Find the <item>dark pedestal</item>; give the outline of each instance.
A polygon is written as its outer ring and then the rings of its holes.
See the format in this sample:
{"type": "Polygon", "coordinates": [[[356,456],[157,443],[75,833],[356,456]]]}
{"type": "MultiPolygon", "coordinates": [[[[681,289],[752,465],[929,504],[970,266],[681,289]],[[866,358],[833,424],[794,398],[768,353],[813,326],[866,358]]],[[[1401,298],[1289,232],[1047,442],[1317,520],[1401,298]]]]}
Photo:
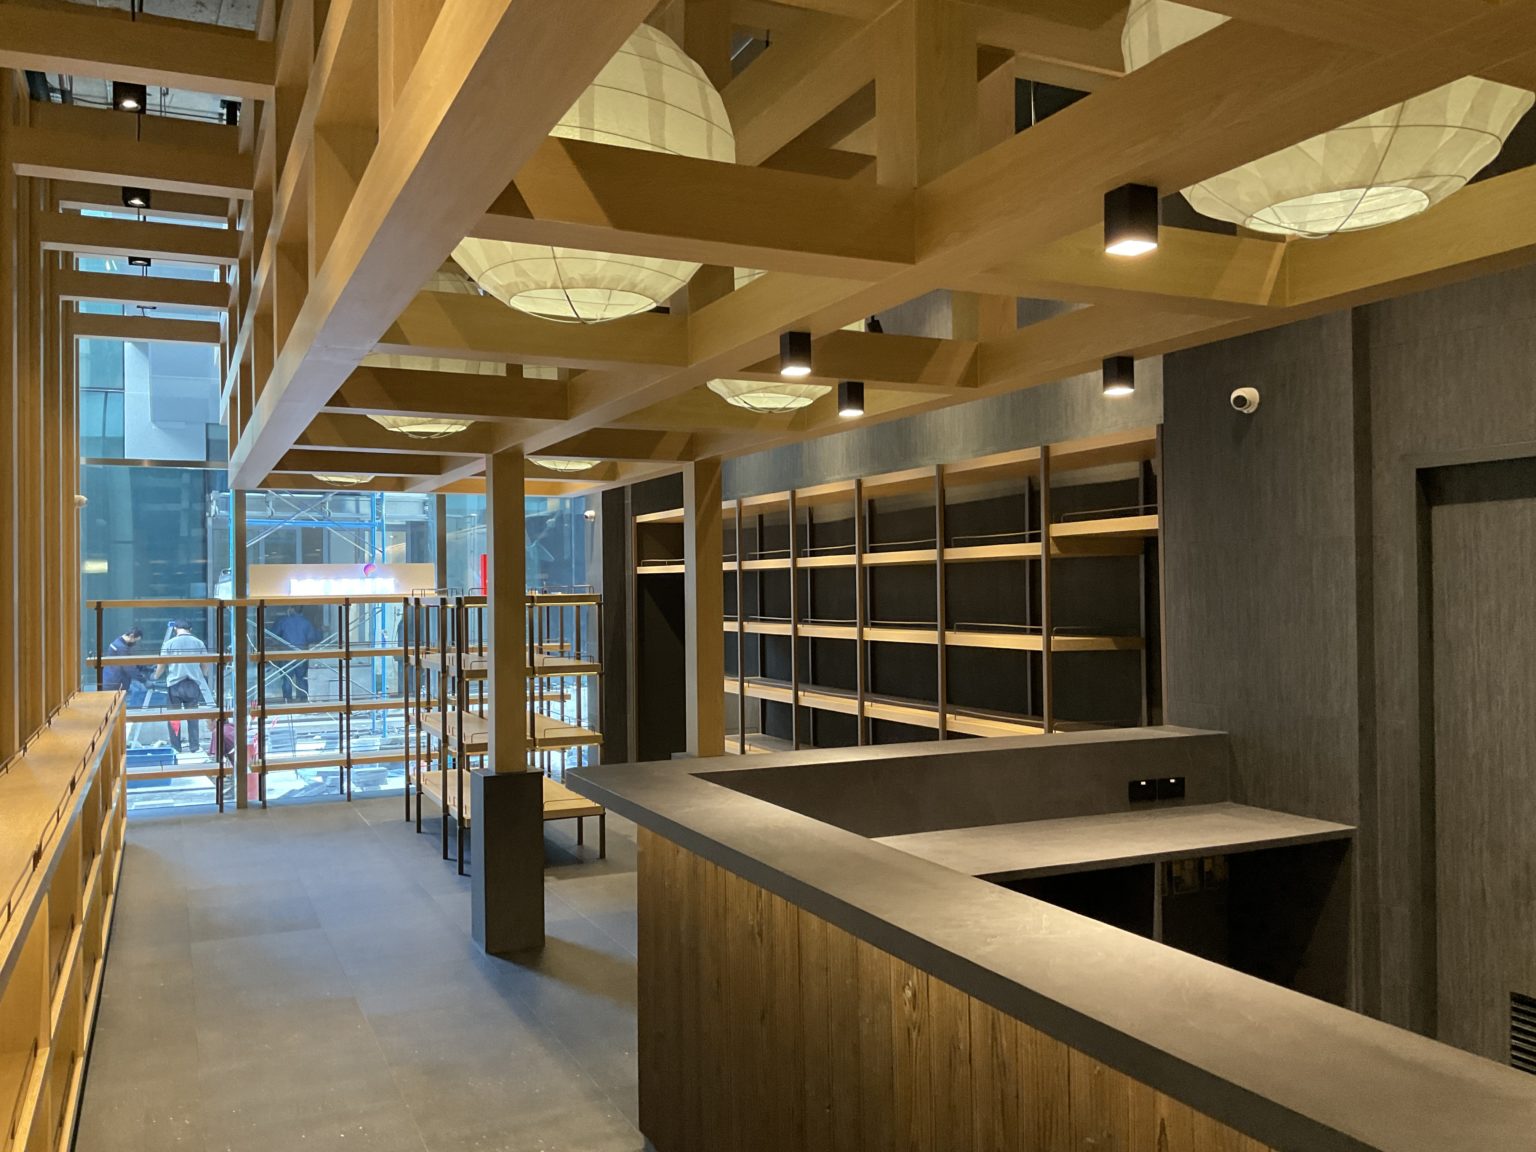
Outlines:
{"type": "Polygon", "coordinates": [[[476,770],[471,775],[471,808],[474,820],[472,887],[472,936],[487,953],[503,956],[544,946],[542,772],[523,772],[499,774],[476,770]]]}

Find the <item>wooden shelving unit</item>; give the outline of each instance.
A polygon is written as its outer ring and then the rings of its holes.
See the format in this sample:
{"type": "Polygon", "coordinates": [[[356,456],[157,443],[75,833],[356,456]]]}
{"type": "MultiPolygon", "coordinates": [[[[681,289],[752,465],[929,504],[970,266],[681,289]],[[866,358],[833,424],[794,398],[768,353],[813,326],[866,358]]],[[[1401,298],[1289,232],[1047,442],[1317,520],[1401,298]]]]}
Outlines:
{"type": "Polygon", "coordinates": [[[66,1152],[70,1148],[98,1003],[121,868],[125,817],[125,727],[120,693],[79,693],[61,709],[22,754],[0,769],[0,1124],[0,1148],[7,1152],[66,1152]]]}
{"type": "MultiPolygon", "coordinates": [[[[1148,429],[730,501],[725,508],[726,693],[735,728],[729,748],[742,753],[926,738],[1002,736],[1151,722],[1159,711],[1160,682],[1153,659],[1161,612],[1156,560],[1160,519],[1157,490],[1158,430],[1148,429]]],[[[636,519],[638,574],[659,569],[645,562],[643,536],[653,525],[680,524],[680,509],[636,519]]]]}
{"type": "MultiPolygon", "coordinates": [[[[450,841],[456,844],[458,870],[464,873],[470,816],[468,773],[484,763],[489,751],[489,707],[486,691],[489,663],[485,596],[414,596],[407,617],[406,818],[423,831],[423,801],[430,800],[439,810],[443,859],[450,859],[450,841]]],[[[603,740],[598,722],[602,679],[602,596],[595,593],[528,593],[525,602],[528,752],[530,768],[540,768],[548,778],[563,772],[568,752],[598,749],[603,740]]],[[[598,813],[566,813],[574,818],[598,813]]]]}

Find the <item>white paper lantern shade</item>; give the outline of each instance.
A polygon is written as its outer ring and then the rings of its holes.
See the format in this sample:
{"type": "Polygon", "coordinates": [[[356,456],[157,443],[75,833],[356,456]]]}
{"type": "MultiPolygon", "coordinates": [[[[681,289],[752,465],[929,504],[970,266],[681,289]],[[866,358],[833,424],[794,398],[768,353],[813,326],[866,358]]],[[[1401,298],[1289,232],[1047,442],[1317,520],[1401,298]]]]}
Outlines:
{"type": "Polygon", "coordinates": [[[435,439],[454,435],[469,428],[472,422],[439,416],[394,416],[369,413],[369,418],[387,429],[418,439],[435,439]]]}
{"type": "MultiPolygon", "coordinates": [[[[1497,155],[1514,127],[1536,99],[1529,91],[1468,76],[1184,189],[1183,194],[1199,213],[1262,232],[1299,237],[1318,237],[1380,226],[1416,215],[1462,187],[1497,155]]],[[[1133,70],[1222,23],[1227,18],[1168,0],[1132,0],[1121,40],[1127,67],[1133,70]]]]}
{"type": "Polygon", "coordinates": [[[313,474],[315,479],[328,484],[340,486],[353,486],[370,482],[374,480],[376,476],[369,474],[313,474]]]}
{"type": "Polygon", "coordinates": [[[559,458],[535,456],[528,458],[534,463],[546,470],[563,473],[578,473],[588,471],[595,467],[601,461],[593,459],[559,458]]]}
{"type": "MultiPolygon", "coordinates": [[[[656,29],[642,24],[550,132],[554,136],[731,163],[735,160],[734,136],[721,98],[704,73],[672,40],[656,29]]],[[[485,291],[520,311],[555,320],[586,323],[605,322],[652,309],[686,285],[699,267],[698,263],[466,237],[454,250],[453,257],[485,291]]]]}
{"type": "Polygon", "coordinates": [[[828,385],[733,379],[716,379],[708,382],[707,387],[732,405],[757,412],[773,414],[793,411],[810,405],[832,391],[828,385]]]}

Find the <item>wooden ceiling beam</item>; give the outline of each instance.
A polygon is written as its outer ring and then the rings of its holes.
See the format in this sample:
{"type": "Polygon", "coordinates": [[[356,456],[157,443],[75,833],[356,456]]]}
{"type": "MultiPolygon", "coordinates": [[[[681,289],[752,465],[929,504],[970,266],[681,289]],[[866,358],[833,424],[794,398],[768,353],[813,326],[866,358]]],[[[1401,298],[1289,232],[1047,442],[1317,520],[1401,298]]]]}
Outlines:
{"type": "Polygon", "coordinates": [[[189,320],[133,315],[120,316],[71,312],[66,315],[66,330],[69,336],[78,339],[102,339],[141,342],[167,342],[218,345],[222,340],[223,324],[218,321],[189,320]]]}
{"type": "Polygon", "coordinates": [[[436,477],[442,475],[446,467],[459,461],[459,457],[436,455],[421,455],[352,451],[325,448],[315,449],[294,447],[287,450],[279,459],[273,472],[357,474],[408,477],[436,477]]]}
{"type": "Polygon", "coordinates": [[[281,455],[402,312],[473,221],[515,177],[558,120],[646,15],[649,0],[566,0],[555,6],[543,0],[446,0],[372,152],[322,266],[317,269],[229,463],[233,484],[257,480],[276,467],[281,455]]]}
{"type": "Polygon", "coordinates": [[[680,367],[687,363],[687,317],[648,312],[597,325],[562,324],[522,313],[489,296],[420,292],[383,334],[374,350],[380,353],[458,359],[558,365],[586,368],[632,365],[656,365],[680,367]]]}
{"type": "Polygon", "coordinates": [[[229,305],[230,285],[215,281],[196,281],[157,276],[79,271],[70,267],[54,271],[51,283],[57,298],[69,301],[100,301],[136,306],[205,309],[223,312],[229,305]]]}
{"type": "Polygon", "coordinates": [[[877,279],[911,263],[911,195],[894,190],[851,186],[846,181],[550,137],[472,232],[482,238],[681,259],[716,265],[774,269],[840,277],[877,279]]]}
{"type": "Polygon", "coordinates": [[[1104,254],[1102,227],[1095,226],[1077,232],[1039,250],[951,282],[951,289],[1092,304],[1131,300],[1151,307],[1230,317],[1271,306],[1287,247],[1281,240],[1230,236],[1164,226],[1157,251],[1133,259],[1104,254]]]}
{"type": "MultiPolygon", "coordinates": [[[[160,191],[153,197],[153,210],[157,218],[164,216],[198,222],[217,221],[222,225],[229,217],[230,201],[226,198],[160,191]]],[[[125,211],[119,187],[75,181],[55,181],[53,189],[59,210],[70,211],[84,209],[107,208],[125,211]]]]}
{"type": "Polygon", "coordinates": [[[0,4],[0,67],[142,83],[250,100],[272,99],[275,62],[272,44],[252,37],[239,37],[178,25],[141,22],[117,11],[62,5],[39,9],[26,4],[0,4]]]}
{"type": "Polygon", "coordinates": [[[238,128],[149,115],[137,116],[104,109],[37,103],[31,105],[31,125],[13,130],[11,156],[16,174],[31,177],[144,188],[225,198],[249,199],[253,185],[254,169],[251,157],[238,152],[238,128]]]}
{"type": "Polygon", "coordinates": [[[359,366],[326,405],[325,411],[336,413],[370,413],[401,415],[444,415],[466,419],[499,421],[564,420],[569,408],[565,381],[523,378],[520,374],[494,376],[410,369],[359,366]]]}
{"type": "Polygon", "coordinates": [[[140,255],[157,259],[232,266],[238,262],[240,234],[232,230],[87,216],[69,212],[43,214],[37,217],[34,232],[43,250],[89,255],[120,256],[140,255]]]}
{"type": "Polygon", "coordinates": [[[547,455],[627,461],[667,461],[684,462],[693,459],[691,434],[686,431],[602,427],[593,429],[553,442],[540,450],[539,455],[547,455]]]}
{"type": "Polygon", "coordinates": [[[1306,34],[1319,39],[1371,51],[1393,51],[1409,48],[1462,22],[1487,12],[1490,6],[1485,0],[1180,0],[1188,5],[1250,23],[1306,34]]]}
{"type": "Polygon", "coordinates": [[[974,21],[978,43],[1014,53],[1016,75],[1084,91],[1095,91],[1125,73],[1120,41],[1125,5],[1122,0],[1089,0],[1065,4],[1048,0],[950,0],[957,15],[963,14],[974,21]]]}

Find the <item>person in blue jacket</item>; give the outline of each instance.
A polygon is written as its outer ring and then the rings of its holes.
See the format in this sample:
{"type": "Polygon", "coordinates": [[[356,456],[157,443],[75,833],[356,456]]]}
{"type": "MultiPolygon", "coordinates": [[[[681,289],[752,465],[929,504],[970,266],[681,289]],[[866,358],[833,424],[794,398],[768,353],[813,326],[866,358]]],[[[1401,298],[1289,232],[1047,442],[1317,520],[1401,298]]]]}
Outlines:
{"type": "MultiPolygon", "coordinates": [[[[126,706],[131,709],[142,707],[147,691],[147,684],[153,670],[153,665],[112,664],[102,668],[101,686],[104,691],[124,690],[127,694],[126,706]]],[[[132,656],[143,634],[142,629],[134,625],[108,644],[107,655],[115,657],[132,656]]]]}
{"type": "MultiPolygon", "coordinates": [[[[310,648],[319,640],[319,632],[297,605],[290,605],[285,614],[278,619],[272,630],[290,649],[299,650],[310,648]]],[[[308,660],[297,660],[290,664],[281,677],[283,699],[285,703],[308,701],[308,660]]]]}

